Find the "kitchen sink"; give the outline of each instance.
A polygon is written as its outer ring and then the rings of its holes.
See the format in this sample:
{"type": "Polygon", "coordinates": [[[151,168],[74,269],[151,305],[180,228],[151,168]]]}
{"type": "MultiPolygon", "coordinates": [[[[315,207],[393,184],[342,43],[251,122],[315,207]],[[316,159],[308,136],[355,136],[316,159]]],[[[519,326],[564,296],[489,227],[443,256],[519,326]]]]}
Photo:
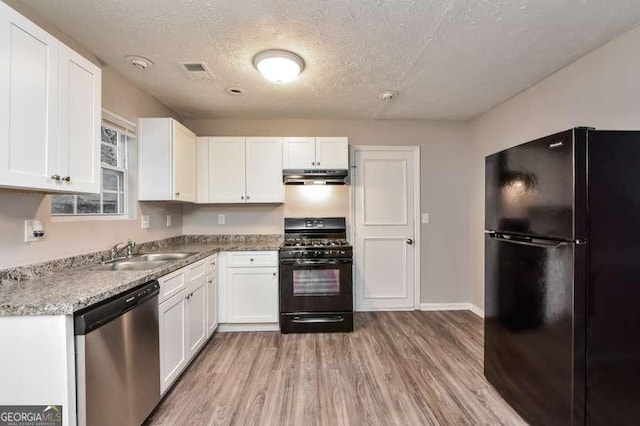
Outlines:
{"type": "Polygon", "coordinates": [[[159,260],[140,260],[138,261],[128,260],[116,261],[93,266],[86,269],[96,271],[140,271],[151,270],[168,263],[168,260],[161,261],[159,260]]]}
{"type": "Polygon", "coordinates": [[[185,252],[179,253],[157,253],[137,255],[127,260],[135,262],[150,261],[166,261],[177,260],[185,258],[190,256],[195,253],[187,253],[185,252]]]}

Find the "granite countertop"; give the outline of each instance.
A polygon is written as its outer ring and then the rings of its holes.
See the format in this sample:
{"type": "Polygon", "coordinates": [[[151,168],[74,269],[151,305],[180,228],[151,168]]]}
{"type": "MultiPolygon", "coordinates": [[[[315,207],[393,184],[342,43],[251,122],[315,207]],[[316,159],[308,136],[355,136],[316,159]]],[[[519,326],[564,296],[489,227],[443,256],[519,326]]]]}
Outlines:
{"type": "Polygon", "coordinates": [[[23,281],[4,280],[0,286],[0,316],[59,315],[67,315],[126,291],[137,286],[158,278],[218,252],[225,251],[276,251],[283,241],[280,236],[266,236],[263,238],[244,241],[177,241],[163,246],[159,249],[151,250],[141,250],[141,252],[187,252],[195,254],[183,259],[169,262],[155,269],[146,271],[88,271],[87,266],[56,272],[47,272],[37,278],[23,281]]]}

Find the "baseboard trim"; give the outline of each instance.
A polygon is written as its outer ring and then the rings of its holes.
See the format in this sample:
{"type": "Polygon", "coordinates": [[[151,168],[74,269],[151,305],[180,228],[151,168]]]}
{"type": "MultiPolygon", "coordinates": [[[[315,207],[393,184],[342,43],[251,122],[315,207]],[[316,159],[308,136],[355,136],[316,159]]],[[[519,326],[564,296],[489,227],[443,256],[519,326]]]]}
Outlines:
{"type": "Polygon", "coordinates": [[[221,333],[232,332],[251,332],[274,331],[279,331],[279,323],[260,323],[238,324],[232,324],[229,323],[225,324],[219,324],[216,331],[221,333]]]}
{"type": "Polygon", "coordinates": [[[420,303],[420,311],[452,311],[467,310],[472,312],[478,316],[484,319],[484,311],[475,305],[471,303],[420,303]]]}
{"type": "Polygon", "coordinates": [[[369,308],[361,310],[356,308],[355,312],[386,312],[407,311],[413,311],[417,310],[413,307],[408,307],[410,308],[369,308]]]}

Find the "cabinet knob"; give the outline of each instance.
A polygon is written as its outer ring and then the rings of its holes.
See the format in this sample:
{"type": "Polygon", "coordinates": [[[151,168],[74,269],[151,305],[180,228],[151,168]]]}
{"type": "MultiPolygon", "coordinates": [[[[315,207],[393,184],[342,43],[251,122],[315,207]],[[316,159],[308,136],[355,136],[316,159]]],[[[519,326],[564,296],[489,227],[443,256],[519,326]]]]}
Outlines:
{"type": "Polygon", "coordinates": [[[254,258],[250,258],[250,261],[253,262],[254,260],[254,258]]]}
{"type": "Polygon", "coordinates": [[[175,194],[176,198],[178,196],[180,196],[180,192],[176,192],[175,194]]]}
{"type": "Polygon", "coordinates": [[[244,200],[244,196],[241,196],[241,200],[244,200]]]}
{"type": "Polygon", "coordinates": [[[314,164],[315,166],[315,162],[311,162],[312,167],[314,164]]]}
{"type": "Polygon", "coordinates": [[[274,272],[272,273],[274,277],[276,276],[276,272],[274,272]]]}
{"type": "Polygon", "coordinates": [[[70,176],[65,176],[64,178],[63,176],[61,180],[67,182],[71,182],[71,180],[70,176]]]}
{"type": "Polygon", "coordinates": [[[213,283],[213,280],[208,280],[208,283],[211,284],[213,283]]]}
{"type": "Polygon", "coordinates": [[[319,166],[320,164],[320,162],[315,163],[319,166]]]}
{"type": "Polygon", "coordinates": [[[55,174],[51,176],[51,179],[55,181],[60,181],[61,179],[60,175],[56,174],[55,174]]]}
{"type": "Polygon", "coordinates": [[[250,197],[247,195],[246,198],[248,201],[250,197]]]}

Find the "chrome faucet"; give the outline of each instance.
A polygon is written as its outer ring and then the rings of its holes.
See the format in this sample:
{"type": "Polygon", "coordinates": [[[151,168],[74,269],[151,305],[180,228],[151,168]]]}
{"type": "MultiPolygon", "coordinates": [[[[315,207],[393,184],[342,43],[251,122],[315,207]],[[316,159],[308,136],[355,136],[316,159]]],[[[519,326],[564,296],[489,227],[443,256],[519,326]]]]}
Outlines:
{"type": "Polygon", "coordinates": [[[114,260],[117,259],[118,254],[122,253],[125,249],[127,253],[125,257],[132,257],[135,251],[136,243],[132,239],[128,239],[128,241],[126,245],[122,247],[119,246],[124,243],[120,242],[111,247],[110,254],[110,260],[114,260]]]}

